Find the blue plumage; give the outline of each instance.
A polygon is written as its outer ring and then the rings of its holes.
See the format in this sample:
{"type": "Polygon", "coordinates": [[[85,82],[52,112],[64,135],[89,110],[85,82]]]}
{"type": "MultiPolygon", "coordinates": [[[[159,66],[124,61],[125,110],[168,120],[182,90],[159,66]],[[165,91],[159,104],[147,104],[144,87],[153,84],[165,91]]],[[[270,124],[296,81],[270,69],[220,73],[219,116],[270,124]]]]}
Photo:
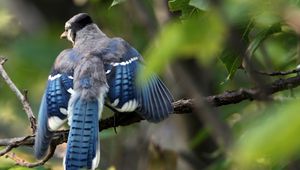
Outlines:
{"type": "Polygon", "coordinates": [[[37,134],[35,146],[34,151],[35,149],[35,154],[37,158],[42,158],[46,153],[52,138],[53,131],[60,127],[65,121],[67,117],[67,112],[68,102],[70,97],[70,93],[67,90],[68,87],[72,86],[71,80],[69,79],[67,74],[57,74],[53,73],[56,75],[50,75],[49,77],[48,84],[43,97],[42,100],[39,113],[38,129],[37,134]]]}
{"type": "Polygon", "coordinates": [[[67,114],[63,114],[60,110],[63,109],[67,109],[68,105],[68,102],[70,97],[70,93],[67,90],[72,87],[68,87],[72,85],[69,78],[67,74],[56,74],[61,76],[53,80],[49,80],[46,92],[47,100],[48,111],[48,115],[49,117],[54,116],[56,116],[60,118],[61,119],[65,119],[67,116],[67,114]]]}
{"type": "Polygon", "coordinates": [[[64,88],[64,89],[68,90],[73,89],[73,76],[72,78],[73,73],[69,73],[67,74],[62,74],[61,79],[62,84],[64,88]]]}
{"type": "Polygon", "coordinates": [[[48,124],[48,115],[44,113],[47,113],[47,106],[46,99],[46,95],[44,94],[42,98],[41,104],[40,106],[38,124],[37,131],[35,140],[34,149],[34,153],[37,158],[40,159],[44,156],[47,151],[51,141],[52,136],[52,132],[50,130],[49,132],[48,126],[44,126],[48,124]]]}
{"type": "MultiPolygon", "coordinates": [[[[50,144],[53,135],[53,131],[58,129],[67,119],[67,115],[68,101],[69,101],[73,86],[73,71],[63,71],[63,69],[57,68],[54,67],[51,73],[48,78],[47,86],[44,93],[41,103],[39,111],[38,127],[37,129],[34,148],[34,154],[38,159],[42,158],[46,154],[50,144]]],[[[78,62],[78,57],[73,50],[66,50],[62,51],[55,62],[59,64],[63,64],[64,59],[67,58],[70,63],[76,59],[78,62]]]]}
{"type": "Polygon", "coordinates": [[[86,168],[91,169],[93,166],[94,161],[94,167],[98,160],[100,156],[96,157],[97,150],[99,150],[98,139],[99,126],[98,125],[98,113],[99,107],[97,99],[92,101],[81,99],[79,98],[75,99],[73,109],[72,117],[71,122],[71,126],[69,134],[65,162],[65,168],[69,170],[77,170],[82,168],[86,168]]]}
{"type": "Polygon", "coordinates": [[[57,130],[67,119],[70,126],[66,155],[64,161],[64,166],[66,170],[90,169],[95,169],[98,165],[100,157],[100,144],[98,139],[99,123],[105,97],[114,108],[120,112],[130,112],[135,111],[149,121],[156,122],[163,120],[173,111],[171,94],[158,77],[157,75],[153,74],[141,85],[137,83],[136,79],[138,71],[144,69],[143,60],[140,54],[125,41],[120,38],[109,38],[95,25],[87,14],[83,13],[76,15],[66,22],[65,27],[65,31],[61,36],[66,38],[73,43],[73,48],[62,51],[56,60],[51,74],[40,106],[39,115],[38,127],[35,140],[35,154],[37,158],[42,158],[45,154],[49,146],[54,130],[57,130]]]}
{"type": "Polygon", "coordinates": [[[118,48],[113,46],[120,46],[121,43],[126,49],[122,55],[120,62],[114,62],[105,65],[107,76],[108,84],[110,88],[108,94],[108,98],[111,103],[113,107],[122,112],[127,112],[136,110],[146,119],[153,122],[158,122],[166,118],[169,114],[173,112],[173,105],[172,107],[173,98],[168,90],[161,81],[157,75],[152,74],[148,80],[143,80],[145,81],[142,86],[137,84],[136,79],[137,71],[142,70],[144,66],[142,58],[138,52],[127,43],[123,41],[119,41],[115,40],[114,43],[110,44],[109,46],[111,50],[117,49],[118,48]]]}
{"type": "Polygon", "coordinates": [[[154,74],[150,76],[149,80],[144,80],[148,83],[146,83],[142,86],[138,86],[137,93],[137,98],[140,105],[137,110],[144,118],[150,121],[154,122],[158,122],[166,118],[169,114],[173,112],[173,107],[172,105],[173,99],[169,91],[157,76],[157,75],[154,74]]]}

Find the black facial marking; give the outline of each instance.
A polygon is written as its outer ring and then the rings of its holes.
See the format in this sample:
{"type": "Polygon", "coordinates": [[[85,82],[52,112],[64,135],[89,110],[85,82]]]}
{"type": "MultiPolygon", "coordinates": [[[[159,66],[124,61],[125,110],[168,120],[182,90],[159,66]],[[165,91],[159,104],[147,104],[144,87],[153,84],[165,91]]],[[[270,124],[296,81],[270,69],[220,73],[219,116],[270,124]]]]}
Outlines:
{"type": "Polygon", "coordinates": [[[76,32],[80,30],[86,26],[94,22],[92,21],[91,17],[87,14],[83,13],[81,14],[77,14],[79,15],[75,16],[74,20],[71,24],[71,28],[76,32]]]}

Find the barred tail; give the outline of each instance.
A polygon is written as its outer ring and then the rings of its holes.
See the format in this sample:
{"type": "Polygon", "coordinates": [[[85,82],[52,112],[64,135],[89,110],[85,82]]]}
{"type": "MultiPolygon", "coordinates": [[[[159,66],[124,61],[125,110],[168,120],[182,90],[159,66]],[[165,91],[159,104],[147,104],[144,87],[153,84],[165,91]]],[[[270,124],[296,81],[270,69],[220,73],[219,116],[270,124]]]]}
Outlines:
{"type": "Polygon", "coordinates": [[[98,165],[100,156],[100,144],[98,139],[99,127],[98,121],[99,119],[100,110],[102,110],[103,102],[96,99],[94,100],[81,99],[80,97],[76,97],[71,104],[72,110],[71,108],[71,114],[70,130],[68,138],[68,141],[66,155],[64,162],[65,170],[91,169],[95,169],[98,165]]]}

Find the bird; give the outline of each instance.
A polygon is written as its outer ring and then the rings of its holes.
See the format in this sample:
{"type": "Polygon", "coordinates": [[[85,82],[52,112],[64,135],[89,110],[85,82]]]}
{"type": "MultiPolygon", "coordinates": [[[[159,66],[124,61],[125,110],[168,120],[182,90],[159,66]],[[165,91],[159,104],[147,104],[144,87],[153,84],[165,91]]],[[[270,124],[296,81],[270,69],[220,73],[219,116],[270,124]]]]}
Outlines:
{"type": "Polygon", "coordinates": [[[105,102],[112,108],[119,113],[126,112],[136,112],[147,121],[156,123],[166,119],[169,115],[173,113],[173,98],[169,90],[156,74],[153,73],[142,81],[145,83],[139,83],[138,78],[138,74],[146,67],[143,59],[141,55],[138,51],[122,38],[116,37],[111,38],[101,31],[97,25],[87,13],[79,13],[70,18],[65,24],[65,29],[60,37],[66,39],[71,42],[72,48],[63,50],[56,58],[50,73],[44,93],[40,104],[37,129],[34,146],[34,154],[37,159],[42,159],[48,152],[54,132],[67,122],[70,127],[67,143],[66,153],[64,157],[63,164],[65,170],[94,169],[98,167],[100,157],[99,122],[105,102]]]}

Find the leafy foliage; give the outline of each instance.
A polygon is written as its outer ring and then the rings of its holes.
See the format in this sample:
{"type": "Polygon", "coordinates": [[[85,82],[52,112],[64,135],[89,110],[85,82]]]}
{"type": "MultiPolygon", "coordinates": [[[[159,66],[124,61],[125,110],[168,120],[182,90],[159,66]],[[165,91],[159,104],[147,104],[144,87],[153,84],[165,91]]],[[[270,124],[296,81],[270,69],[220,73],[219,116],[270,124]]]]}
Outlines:
{"type": "Polygon", "coordinates": [[[253,123],[242,132],[241,137],[238,142],[234,149],[233,157],[235,164],[236,162],[241,169],[255,169],[259,167],[265,169],[269,168],[274,166],[283,165],[287,163],[286,161],[290,159],[295,155],[299,155],[300,147],[300,140],[297,140],[298,133],[300,128],[299,119],[299,102],[300,101],[296,100],[292,102],[286,102],[279,104],[273,104],[273,106],[266,109],[265,112],[268,113],[273,113],[273,114],[264,116],[262,120],[258,120],[253,123]]]}
{"type": "MultiPolygon", "coordinates": [[[[245,44],[247,48],[246,53],[251,56],[251,60],[257,60],[259,64],[272,69],[278,69],[283,68],[283,65],[292,68],[296,65],[296,58],[299,52],[297,48],[299,42],[293,38],[298,37],[291,29],[299,28],[289,21],[287,14],[291,6],[299,11],[298,2],[292,1],[291,2],[278,0],[274,1],[268,1],[248,0],[242,1],[228,0],[224,2],[223,6],[214,6],[206,1],[198,0],[169,0],[169,7],[171,11],[181,11],[180,21],[171,23],[164,28],[145,53],[149,63],[150,69],[160,72],[164,66],[179,58],[193,57],[198,59],[200,63],[209,67],[211,62],[215,62],[217,58],[225,67],[228,73],[227,80],[233,80],[242,64],[244,56],[239,56],[236,48],[224,43],[229,34],[228,30],[237,30],[241,32],[235,32],[239,36],[240,42],[245,44]]],[[[247,126],[241,126],[243,131],[237,134],[238,142],[233,148],[232,156],[228,156],[229,163],[224,169],[259,169],[282,168],[286,166],[290,160],[296,159],[299,155],[300,145],[297,133],[300,129],[299,124],[299,120],[295,114],[299,111],[296,102],[291,102],[275,103],[265,106],[264,112],[257,115],[258,118],[264,118],[260,121],[246,122],[247,126]],[[263,117],[267,112],[269,115],[263,117]]],[[[193,140],[201,143],[202,135],[198,136],[193,140]]],[[[194,141],[192,147],[196,146],[194,141]]]]}
{"type": "Polygon", "coordinates": [[[253,56],[254,52],[258,49],[261,44],[266,39],[270,36],[276,33],[282,32],[281,31],[281,25],[279,24],[275,24],[263,30],[258,33],[257,34],[251,42],[248,47],[248,52],[250,56],[253,56]]]}
{"type": "MultiPolygon", "coordinates": [[[[107,35],[122,37],[144,54],[147,68],[139,75],[145,77],[154,71],[161,73],[167,65],[179,59],[196,59],[199,65],[208,70],[213,83],[209,84],[211,89],[208,93],[212,94],[255,85],[246,72],[241,70],[244,56],[238,52],[240,47],[232,46],[230,37],[234,36],[239,43],[245,45],[247,53],[256,64],[258,71],[266,71],[295,69],[300,60],[299,39],[300,27],[299,23],[300,11],[300,0],[226,0],[222,1],[196,0],[168,0],[168,11],[164,11],[159,4],[159,0],[128,1],[124,0],[112,0],[108,1],[94,0],[75,0],[84,2],[82,6],[74,6],[73,1],[69,1],[65,11],[47,14],[43,9],[50,9],[61,6],[56,4],[49,7],[46,1],[29,1],[31,6],[35,6],[45,19],[44,24],[49,27],[41,29],[33,34],[26,31],[20,17],[6,7],[4,1],[0,1],[0,41],[2,53],[8,56],[9,60],[5,66],[10,75],[18,86],[22,89],[29,89],[29,98],[36,112],[38,107],[41,94],[44,88],[46,78],[55,57],[63,48],[70,48],[70,44],[64,43],[57,38],[62,30],[66,17],[70,16],[79,11],[89,12],[107,35]],[[165,17],[168,23],[157,28],[158,20],[165,17]],[[171,12],[167,17],[160,14],[171,12]],[[225,78],[227,83],[220,84],[225,78]]],[[[230,125],[234,138],[234,143],[228,152],[218,148],[210,153],[203,152],[203,144],[210,136],[210,130],[201,128],[197,129],[191,125],[193,120],[186,121],[185,126],[190,127],[185,133],[190,135],[179,134],[176,130],[176,136],[192,136],[193,139],[188,138],[189,149],[193,151],[200,160],[204,154],[209,159],[210,169],[285,169],[294,161],[299,159],[300,144],[298,134],[300,130],[298,101],[293,96],[299,96],[300,91],[296,89],[292,92],[283,92],[276,95],[269,102],[259,101],[246,102],[236,105],[221,107],[218,111],[224,115],[224,121],[230,125]],[[195,131],[194,136],[189,134],[195,131]]],[[[0,81],[0,103],[1,111],[0,130],[0,136],[20,136],[29,133],[25,116],[18,106],[17,102],[4,83],[0,81]]],[[[113,130],[102,132],[102,138],[110,150],[103,153],[111,156],[102,156],[103,170],[119,161],[125,152],[120,149],[126,143],[131,143],[126,149],[132,153],[134,137],[138,136],[137,127],[119,130],[120,134],[116,135],[113,130]]],[[[21,169],[5,159],[0,159],[0,169],[21,169]]],[[[53,169],[61,164],[54,161],[48,164],[53,169]]],[[[30,155],[32,151],[23,150],[19,152],[30,155]]],[[[133,153],[128,159],[136,160],[133,153]]],[[[154,154],[160,156],[162,150],[154,154]]],[[[169,87],[176,89],[176,84],[169,87]]],[[[263,78],[267,82],[271,78],[263,78]]],[[[110,114],[105,110],[105,114],[110,114]]]]}
{"type": "MultiPolygon", "coordinates": [[[[182,57],[195,57],[201,62],[208,63],[212,61],[213,57],[219,55],[222,49],[223,42],[226,37],[227,32],[219,13],[215,11],[205,13],[201,13],[187,19],[187,18],[182,22],[176,21],[167,25],[159,34],[159,35],[152,43],[145,53],[145,55],[149,62],[147,69],[145,73],[146,75],[151,72],[148,70],[153,70],[159,73],[163,67],[177,58],[182,57]]],[[[176,1],[172,1],[171,6],[172,10],[177,10],[181,9],[183,13],[182,16],[186,16],[187,11],[192,12],[190,9],[191,7],[182,8],[185,4],[183,0],[180,4],[176,1]]]]}

